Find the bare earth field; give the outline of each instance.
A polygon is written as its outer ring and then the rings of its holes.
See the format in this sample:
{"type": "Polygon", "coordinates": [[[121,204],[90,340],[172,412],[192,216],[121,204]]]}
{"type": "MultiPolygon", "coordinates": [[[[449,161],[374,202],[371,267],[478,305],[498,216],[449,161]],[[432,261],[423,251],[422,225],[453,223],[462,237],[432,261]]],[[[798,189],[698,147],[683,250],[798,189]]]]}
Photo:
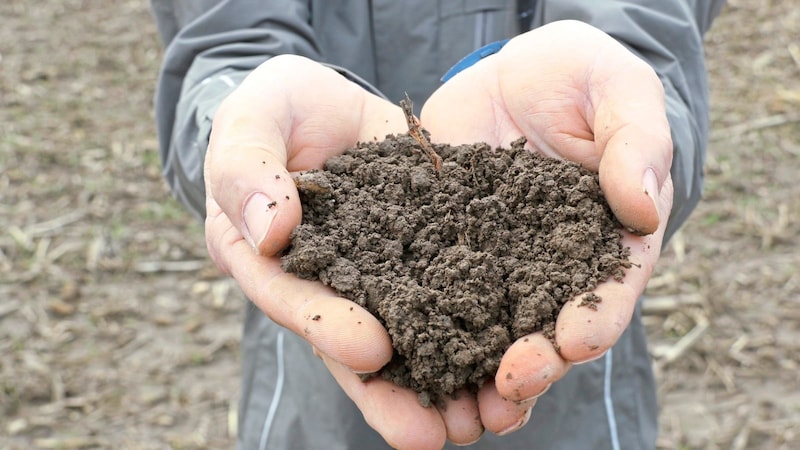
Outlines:
{"type": "MultiPolygon", "coordinates": [[[[0,9],[0,449],[75,449],[82,448],[175,449],[233,448],[239,387],[238,343],[244,301],[236,286],[216,272],[206,256],[201,226],[170,198],[161,178],[151,101],[161,54],[148,4],[145,0],[3,0],[0,9]]],[[[672,241],[650,286],[645,318],[657,371],[662,409],[660,449],[800,449],[800,254],[797,250],[800,224],[800,10],[795,1],[731,0],[706,40],[712,93],[712,127],[705,198],[681,233],[672,241]]]]}

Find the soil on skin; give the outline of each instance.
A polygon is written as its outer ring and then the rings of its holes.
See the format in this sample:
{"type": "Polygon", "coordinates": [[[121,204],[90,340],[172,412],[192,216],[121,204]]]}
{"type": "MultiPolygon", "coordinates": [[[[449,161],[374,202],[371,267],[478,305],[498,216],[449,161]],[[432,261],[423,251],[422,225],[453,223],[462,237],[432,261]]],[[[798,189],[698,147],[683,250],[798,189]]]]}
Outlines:
{"type": "MultiPolygon", "coordinates": [[[[510,149],[492,149],[484,144],[434,147],[444,161],[438,174],[418,143],[406,134],[363,144],[328,161],[324,170],[302,174],[298,182],[303,208],[303,222],[293,233],[292,244],[283,257],[283,268],[302,277],[320,281],[372,312],[387,328],[396,351],[392,361],[382,369],[382,376],[420,393],[420,401],[426,405],[463,387],[474,389],[496,372],[503,353],[517,338],[541,330],[553,338],[555,319],[563,304],[612,276],[620,280],[628,264],[628,249],[621,246],[620,228],[600,190],[597,176],[577,164],[539,156],[523,148],[524,140],[516,141],[510,149]]],[[[599,299],[593,297],[585,306],[592,308],[599,299]]]]}

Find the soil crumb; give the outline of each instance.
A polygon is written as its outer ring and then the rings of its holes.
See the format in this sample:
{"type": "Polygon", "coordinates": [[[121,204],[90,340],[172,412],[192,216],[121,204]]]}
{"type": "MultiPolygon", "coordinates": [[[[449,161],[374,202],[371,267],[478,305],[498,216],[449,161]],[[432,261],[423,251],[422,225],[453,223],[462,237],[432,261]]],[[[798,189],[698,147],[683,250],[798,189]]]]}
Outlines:
{"type": "MultiPolygon", "coordinates": [[[[553,337],[555,320],[563,304],[611,277],[621,280],[628,263],[629,249],[621,247],[621,228],[600,191],[597,175],[574,163],[544,157],[524,149],[524,139],[517,140],[509,149],[493,149],[485,144],[455,146],[433,145],[442,160],[438,173],[418,142],[409,135],[393,135],[380,142],[366,142],[327,162],[324,170],[308,172],[297,178],[303,209],[303,223],[294,230],[291,245],[282,256],[283,269],[306,279],[319,280],[373,313],[384,324],[391,337],[396,354],[379,375],[419,392],[421,404],[435,402],[463,387],[476,390],[486,378],[495,376],[502,355],[516,339],[540,330],[553,337]]],[[[599,299],[595,295],[583,304],[596,309],[599,299]]]]}

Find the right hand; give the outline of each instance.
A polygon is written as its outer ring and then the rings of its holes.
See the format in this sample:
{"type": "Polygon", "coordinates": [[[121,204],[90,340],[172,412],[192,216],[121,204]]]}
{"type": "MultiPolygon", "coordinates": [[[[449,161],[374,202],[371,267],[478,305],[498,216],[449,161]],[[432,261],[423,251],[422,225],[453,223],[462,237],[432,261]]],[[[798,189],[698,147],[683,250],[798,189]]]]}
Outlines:
{"type": "MultiPolygon", "coordinates": [[[[341,387],[360,409],[368,423],[396,448],[441,448],[447,438],[456,443],[469,443],[478,439],[483,431],[475,396],[462,395],[459,400],[448,400],[447,409],[425,408],[419,404],[416,393],[378,377],[363,383],[357,374],[378,371],[391,359],[392,347],[388,332],[369,312],[317,282],[303,280],[282,271],[278,254],[290,241],[290,233],[301,220],[301,203],[290,173],[323,167],[325,161],[362,141],[381,139],[387,134],[408,131],[401,108],[367,92],[330,69],[304,58],[286,55],[272,58],[256,69],[220,106],[215,116],[205,164],[205,176],[207,203],[206,238],[210,255],[220,269],[235,279],[249,299],[274,321],[306,339],[322,359],[341,387]]],[[[479,397],[490,404],[497,403],[499,426],[517,422],[527,412],[501,400],[496,391],[486,388],[479,397]]]]}

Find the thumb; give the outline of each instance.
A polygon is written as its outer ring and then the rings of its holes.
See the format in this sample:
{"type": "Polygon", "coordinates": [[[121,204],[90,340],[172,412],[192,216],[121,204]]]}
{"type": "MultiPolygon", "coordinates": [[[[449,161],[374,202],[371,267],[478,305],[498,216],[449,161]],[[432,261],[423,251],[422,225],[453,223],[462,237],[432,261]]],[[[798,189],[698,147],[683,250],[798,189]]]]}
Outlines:
{"type": "Polygon", "coordinates": [[[653,69],[643,61],[636,58],[627,58],[624,70],[609,69],[610,73],[604,73],[598,68],[590,82],[595,88],[592,95],[592,106],[594,110],[593,127],[596,143],[601,155],[598,170],[601,188],[615,215],[628,230],[639,235],[647,235],[655,232],[661,221],[667,220],[670,210],[662,208],[661,191],[668,178],[672,162],[673,146],[666,113],[664,88],[653,69]]]}
{"type": "Polygon", "coordinates": [[[664,209],[660,197],[662,188],[668,177],[671,164],[672,144],[668,131],[660,135],[650,130],[644,130],[635,126],[627,126],[616,133],[607,141],[599,166],[599,179],[601,188],[615,215],[628,230],[637,235],[646,235],[655,232],[662,220],[666,220],[670,213],[669,209],[664,209]]]}
{"type": "Polygon", "coordinates": [[[301,207],[298,194],[292,178],[282,162],[270,152],[258,147],[245,147],[230,151],[214,152],[213,156],[225,154],[224,158],[209,157],[206,167],[210,193],[216,202],[232,212],[227,216],[257,254],[269,256],[274,255],[289,244],[291,230],[301,222],[301,207]]]}

